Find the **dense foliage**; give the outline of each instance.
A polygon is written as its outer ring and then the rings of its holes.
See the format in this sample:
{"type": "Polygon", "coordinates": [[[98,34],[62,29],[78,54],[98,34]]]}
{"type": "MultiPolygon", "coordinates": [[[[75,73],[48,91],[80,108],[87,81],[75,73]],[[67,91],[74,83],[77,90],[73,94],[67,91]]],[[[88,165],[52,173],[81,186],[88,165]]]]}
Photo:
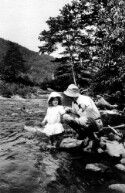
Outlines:
{"type": "Polygon", "coordinates": [[[125,32],[124,34],[125,28],[125,2],[121,0],[110,0],[112,1],[107,1],[107,3],[101,5],[101,8],[98,14],[99,15],[98,24],[97,22],[98,29],[96,33],[96,37],[95,42],[97,45],[98,65],[100,69],[98,73],[94,76],[93,83],[93,87],[94,91],[101,92],[109,91],[107,92],[109,93],[117,93],[118,90],[121,94],[122,99],[124,95],[125,75],[125,65],[124,61],[125,55],[125,32]]]}
{"type": "MultiPolygon", "coordinates": [[[[59,16],[55,17],[50,17],[47,22],[49,29],[41,32],[39,39],[43,42],[43,46],[41,46],[40,50],[43,54],[44,52],[51,53],[58,49],[58,45],[62,46],[64,49],[63,53],[63,57],[67,57],[65,63],[58,67],[56,74],[58,78],[57,84],[59,85],[66,75],[66,74],[70,77],[71,77],[75,84],[79,85],[80,87],[84,87],[90,85],[93,92],[100,92],[104,93],[107,92],[111,94],[120,91],[121,95],[124,95],[125,67],[124,63],[125,53],[125,2],[122,0],[86,0],[75,0],[70,4],[66,4],[60,12],[59,16]],[[66,72],[70,73],[70,76],[66,72]]],[[[69,83],[69,79],[64,79],[66,80],[65,85],[69,83]]]]}
{"type": "Polygon", "coordinates": [[[54,89],[60,91],[65,90],[67,86],[67,84],[71,84],[73,81],[73,77],[71,75],[71,66],[68,62],[67,64],[67,57],[64,57],[60,59],[58,58],[54,60],[54,63],[58,63],[57,67],[54,74],[54,79],[50,86],[54,89]]]}

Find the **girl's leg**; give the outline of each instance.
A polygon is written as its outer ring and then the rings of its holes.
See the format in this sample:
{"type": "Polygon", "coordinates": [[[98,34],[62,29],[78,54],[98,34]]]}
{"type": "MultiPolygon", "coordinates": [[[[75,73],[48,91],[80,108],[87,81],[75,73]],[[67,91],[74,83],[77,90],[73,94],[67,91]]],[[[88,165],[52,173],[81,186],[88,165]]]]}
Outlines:
{"type": "Polygon", "coordinates": [[[59,146],[63,138],[64,134],[64,132],[56,135],[55,134],[55,139],[56,147],[60,147],[59,146]]]}
{"type": "Polygon", "coordinates": [[[59,146],[63,138],[64,132],[59,134],[53,135],[51,135],[50,138],[50,142],[52,146],[60,147],[59,146]]]}
{"type": "Polygon", "coordinates": [[[54,143],[54,138],[52,134],[49,138],[50,140],[51,145],[55,144],[54,143]]]}

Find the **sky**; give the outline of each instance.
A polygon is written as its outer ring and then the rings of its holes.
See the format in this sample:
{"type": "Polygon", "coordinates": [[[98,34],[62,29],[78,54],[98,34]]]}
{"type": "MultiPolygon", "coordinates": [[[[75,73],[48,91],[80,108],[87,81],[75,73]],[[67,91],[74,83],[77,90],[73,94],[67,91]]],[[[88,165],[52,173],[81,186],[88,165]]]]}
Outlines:
{"type": "Polygon", "coordinates": [[[40,46],[40,42],[38,39],[40,32],[47,28],[47,26],[46,22],[49,18],[50,17],[55,17],[60,13],[58,9],[62,9],[63,6],[68,3],[71,3],[72,0],[0,0],[0,38],[3,38],[10,41],[15,42],[31,50],[35,51],[39,51],[38,46],[40,46]]]}

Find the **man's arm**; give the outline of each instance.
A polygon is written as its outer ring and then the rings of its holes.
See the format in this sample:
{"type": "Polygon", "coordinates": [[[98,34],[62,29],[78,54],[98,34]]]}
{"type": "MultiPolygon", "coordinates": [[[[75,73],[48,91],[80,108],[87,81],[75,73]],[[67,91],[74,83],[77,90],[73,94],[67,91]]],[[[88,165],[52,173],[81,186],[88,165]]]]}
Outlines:
{"type": "Polygon", "coordinates": [[[63,116],[63,120],[67,123],[73,122],[71,123],[75,122],[73,123],[80,125],[78,126],[83,126],[87,127],[88,120],[87,117],[82,116],[84,117],[78,117],[80,118],[75,117],[75,118],[71,116],[68,114],[64,114],[63,116]]]}

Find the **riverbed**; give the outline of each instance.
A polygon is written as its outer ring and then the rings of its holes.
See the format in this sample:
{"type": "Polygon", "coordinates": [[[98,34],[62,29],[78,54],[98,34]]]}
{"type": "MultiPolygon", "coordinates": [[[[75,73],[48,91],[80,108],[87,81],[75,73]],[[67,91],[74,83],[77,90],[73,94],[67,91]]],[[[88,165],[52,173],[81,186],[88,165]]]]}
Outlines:
{"type": "Polygon", "coordinates": [[[40,99],[19,100],[11,99],[0,99],[0,193],[101,193],[108,192],[107,186],[114,183],[125,183],[125,174],[117,174],[114,172],[109,171],[108,173],[104,174],[96,174],[92,172],[87,172],[85,169],[86,163],[93,163],[93,157],[91,160],[91,156],[87,157],[83,154],[79,154],[78,152],[69,152],[53,149],[48,149],[47,147],[48,141],[47,137],[43,134],[39,132],[34,132],[28,131],[24,129],[24,125],[34,126],[38,125],[45,115],[46,110],[47,106],[47,100],[46,96],[42,96],[44,97],[40,99]]]}

